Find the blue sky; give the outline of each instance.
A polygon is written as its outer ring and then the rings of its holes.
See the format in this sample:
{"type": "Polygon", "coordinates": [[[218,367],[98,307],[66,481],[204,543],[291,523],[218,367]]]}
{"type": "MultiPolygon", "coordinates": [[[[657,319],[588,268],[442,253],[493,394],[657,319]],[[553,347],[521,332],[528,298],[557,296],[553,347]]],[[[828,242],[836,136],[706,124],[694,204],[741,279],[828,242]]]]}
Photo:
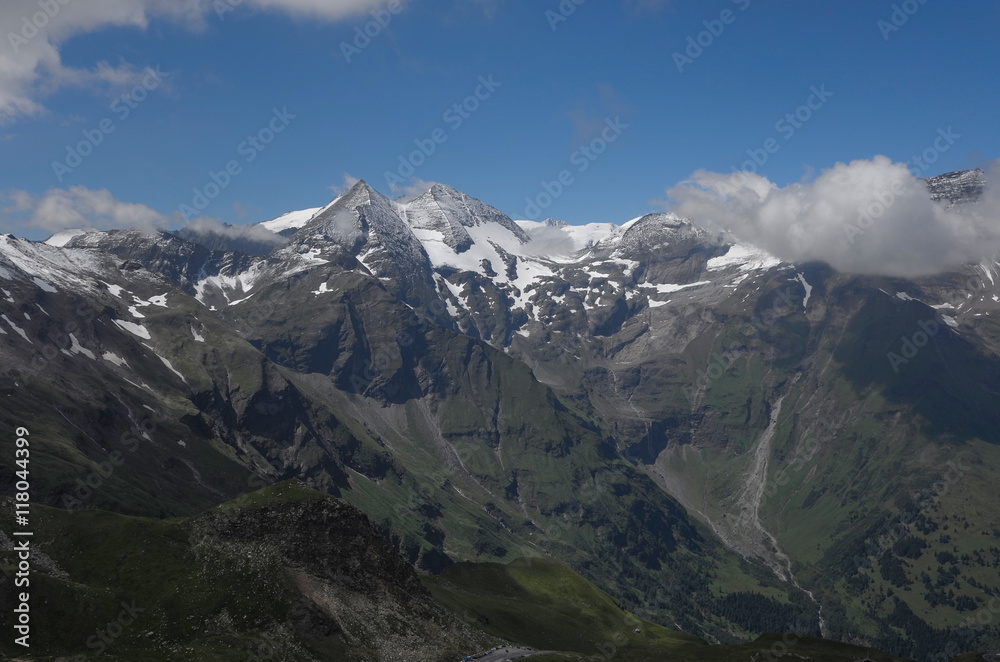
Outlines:
{"type": "Polygon", "coordinates": [[[546,203],[544,182],[557,181],[562,170],[573,176],[538,213],[572,222],[623,221],[656,208],[668,190],[700,168],[727,174],[749,159],[748,150],[767,155],[758,172],[779,185],[810,178],[839,162],[883,156],[904,162],[932,147],[942,128],[959,137],[928,166],[925,175],[981,166],[1000,156],[1000,58],[997,53],[1000,4],[975,0],[840,1],[836,3],[748,0],[693,2],[644,0],[564,1],[565,17],[558,1],[446,0],[404,3],[366,47],[345,56],[343,47],[391,4],[387,1],[246,0],[220,17],[208,0],[177,0],[169,11],[162,0],[119,0],[120,9],[62,8],[15,54],[10,31],[23,35],[24,18],[40,11],[38,1],[15,0],[0,10],[7,37],[0,46],[0,64],[20,73],[0,75],[0,230],[37,239],[68,223],[66,206],[78,204],[80,217],[106,227],[127,225],[134,216],[163,215],[167,224],[180,222],[179,209],[233,160],[239,170],[200,213],[230,223],[251,223],[327,202],[346,178],[361,178],[393,197],[422,182],[445,182],[517,218],[529,217],[529,200],[546,203]],[[416,140],[435,149],[395,191],[385,179],[417,148],[416,140]],[[67,163],[67,149],[99,130],[114,126],[76,167],[54,171],[53,162],[67,163]],[[271,124],[275,109],[284,112],[280,130],[262,150],[243,142],[271,124]],[[118,98],[146,82],[150,91],[130,108],[118,98]],[[479,92],[466,117],[446,111],[479,92]],[[806,121],[778,123],[796,110],[806,121]],[[693,56],[679,69],[674,53],[693,56]],[[686,51],[699,32],[703,48],[686,51]],[[163,78],[151,77],[146,68],[163,70],[163,78]],[[47,209],[63,217],[45,220],[47,209]],[[769,138],[773,153],[761,152],[769,138]]]}

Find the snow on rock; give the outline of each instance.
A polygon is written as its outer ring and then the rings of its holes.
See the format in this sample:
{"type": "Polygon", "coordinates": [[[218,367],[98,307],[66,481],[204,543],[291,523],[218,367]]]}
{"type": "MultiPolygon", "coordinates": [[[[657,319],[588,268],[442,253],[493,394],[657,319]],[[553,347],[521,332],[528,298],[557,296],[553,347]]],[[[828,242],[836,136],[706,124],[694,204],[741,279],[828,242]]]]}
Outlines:
{"type": "Polygon", "coordinates": [[[205,343],[205,338],[194,329],[194,327],[189,327],[195,341],[205,343]]]}
{"type": "Polygon", "coordinates": [[[73,238],[80,235],[86,234],[90,231],[82,229],[70,229],[58,232],[49,237],[44,243],[50,246],[57,247],[63,247],[73,238]]]}
{"type": "Polygon", "coordinates": [[[108,289],[111,294],[116,297],[120,299],[124,288],[118,285],[114,285],[103,281],[101,281],[108,289]]]}
{"type": "Polygon", "coordinates": [[[657,292],[662,294],[667,293],[672,293],[681,290],[704,285],[711,284],[711,281],[701,281],[693,283],[685,284],[681,285],[677,284],[641,284],[637,287],[644,288],[655,288],[657,292]]]}
{"type": "Polygon", "coordinates": [[[952,316],[942,314],[941,317],[945,324],[953,328],[957,328],[959,325],[955,318],[951,317],[952,316]]]}
{"type": "Polygon", "coordinates": [[[32,280],[39,288],[46,292],[51,293],[56,293],[59,291],[43,279],[37,277],[33,277],[32,280]]]}
{"type": "Polygon", "coordinates": [[[614,236],[620,236],[624,229],[612,223],[593,223],[582,225],[571,225],[564,222],[549,219],[543,222],[521,220],[514,222],[530,236],[531,242],[525,246],[525,253],[559,263],[571,263],[579,260],[582,252],[614,236]]]}
{"type": "Polygon", "coordinates": [[[803,301],[803,307],[807,309],[808,302],[811,296],[813,288],[806,280],[802,272],[796,274],[795,280],[799,281],[803,286],[805,291],[805,295],[803,301]]]}
{"type": "Polygon", "coordinates": [[[123,366],[129,367],[127,363],[124,359],[109,351],[105,351],[101,358],[119,367],[123,366]]]}
{"type": "Polygon", "coordinates": [[[136,318],[140,319],[145,318],[145,315],[137,311],[136,306],[130,306],[128,309],[131,314],[136,318]]]}
{"type": "Polygon", "coordinates": [[[272,220],[259,223],[259,226],[276,233],[291,229],[298,229],[306,225],[323,207],[314,208],[289,212],[272,220]]]}
{"type": "Polygon", "coordinates": [[[30,343],[33,344],[29,338],[24,330],[9,319],[6,314],[0,315],[0,316],[15,332],[16,332],[25,340],[30,343]]]}
{"type": "Polygon", "coordinates": [[[127,331],[139,337],[147,340],[151,339],[149,332],[144,326],[130,322],[119,320],[113,320],[114,324],[123,330],[127,331]]]}
{"type": "Polygon", "coordinates": [[[731,246],[725,255],[709,259],[706,267],[710,271],[720,270],[731,267],[736,267],[745,272],[759,270],[765,270],[783,263],[765,251],[748,244],[736,244],[731,246]]]}
{"type": "Polygon", "coordinates": [[[76,338],[72,332],[69,336],[71,343],[70,351],[74,354],[81,354],[93,360],[97,360],[95,354],[91,351],[83,347],[76,338]]]}
{"type": "Polygon", "coordinates": [[[37,243],[7,235],[0,235],[0,261],[4,266],[0,268],[0,277],[7,279],[25,279],[47,292],[54,293],[58,292],[56,285],[62,285],[75,291],[94,291],[94,278],[106,271],[106,257],[89,250],[54,247],[44,243],[37,243]]]}
{"type": "Polygon", "coordinates": [[[158,353],[154,352],[166,367],[176,375],[186,384],[186,378],[178,371],[174,368],[169,360],[158,353]]]}

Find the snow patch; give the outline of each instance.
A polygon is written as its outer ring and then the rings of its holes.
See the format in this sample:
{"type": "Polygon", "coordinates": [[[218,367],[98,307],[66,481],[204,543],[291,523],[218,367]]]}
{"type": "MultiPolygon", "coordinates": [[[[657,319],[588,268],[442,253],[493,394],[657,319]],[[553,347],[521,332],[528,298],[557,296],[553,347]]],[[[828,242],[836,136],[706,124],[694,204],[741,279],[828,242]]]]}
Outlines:
{"type": "Polygon", "coordinates": [[[88,230],[78,229],[68,229],[56,233],[44,241],[44,243],[50,246],[62,248],[72,239],[77,236],[87,234],[88,230]]]}
{"type": "Polygon", "coordinates": [[[187,382],[184,376],[178,371],[174,368],[169,360],[155,352],[153,353],[162,361],[165,366],[182,380],[186,384],[187,382]]]}
{"type": "Polygon", "coordinates": [[[120,298],[124,288],[120,286],[101,281],[108,289],[111,294],[116,297],[120,298]]]}
{"type": "Polygon", "coordinates": [[[97,360],[95,354],[91,351],[83,347],[80,343],[72,332],[69,336],[71,343],[70,351],[74,354],[81,354],[93,360],[97,360]]]}
{"type": "Polygon", "coordinates": [[[118,356],[114,353],[109,351],[105,351],[102,356],[103,360],[110,362],[119,367],[123,366],[129,367],[126,361],[122,358],[118,356]]]}
{"type": "Polygon", "coordinates": [[[290,229],[299,229],[307,224],[323,207],[319,207],[303,210],[289,212],[272,220],[259,223],[260,226],[272,232],[277,233],[290,229]]]}
{"type": "Polygon", "coordinates": [[[655,288],[657,292],[662,294],[675,292],[681,290],[704,285],[711,284],[712,281],[700,281],[698,282],[680,285],[678,284],[640,284],[639,288],[655,288]]]}
{"type": "Polygon", "coordinates": [[[130,322],[119,320],[113,320],[114,324],[120,328],[133,334],[139,337],[147,340],[151,339],[149,332],[144,326],[130,322]]]}
{"type": "Polygon", "coordinates": [[[803,307],[807,309],[808,302],[811,296],[813,288],[806,280],[802,272],[796,274],[796,278],[803,286],[805,290],[805,295],[803,301],[803,307]]]}
{"type": "Polygon", "coordinates": [[[725,255],[709,259],[707,263],[707,270],[712,271],[720,270],[731,267],[739,267],[740,271],[748,271],[765,270],[781,264],[782,262],[765,251],[754,246],[746,244],[737,244],[730,247],[725,255]]]}
{"type": "Polygon", "coordinates": [[[0,316],[9,325],[10,325],[14,331],[18,333],[22,338],[31,344],[33,344],[29,338],[24,330],[9,319],[6,314],[0,315],[0,316]]]}
{"type": "Polygon", "coordinates": [[[37,277],[33,277],[32,280],[39,288],[46,292],[51,293],[56,293],[59,291],[43,279],[37,277]]]}

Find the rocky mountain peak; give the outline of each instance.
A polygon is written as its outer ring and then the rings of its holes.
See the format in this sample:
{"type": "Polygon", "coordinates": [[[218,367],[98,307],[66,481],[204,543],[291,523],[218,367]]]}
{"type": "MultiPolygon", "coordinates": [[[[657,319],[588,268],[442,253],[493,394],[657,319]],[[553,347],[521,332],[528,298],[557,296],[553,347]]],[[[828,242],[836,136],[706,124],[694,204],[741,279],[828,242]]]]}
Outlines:
{"type": "Polygon", "coordinates": [[[987,183],[982,170],[977,168],[971,170],[952,172],[929,178],[925,180],[927,186],[930,191],[932,199],[936,201],[947,201],[952,204],[963,204],[977,201],[983,193],[987,183]]]}
{"type": "Polygon", "coordinates": [[[521,243],[530,242],[530,237],[506,215],[494,208],[449,186],[435,183],[427,192],[404,206],[404,213],[411,227],[438,231],[444,235],[444,242],[459,252],[464,252],[473,241],[464,228],[476,227],[489,223],[494,223],[502,227],[518,238],[521,243]]]}

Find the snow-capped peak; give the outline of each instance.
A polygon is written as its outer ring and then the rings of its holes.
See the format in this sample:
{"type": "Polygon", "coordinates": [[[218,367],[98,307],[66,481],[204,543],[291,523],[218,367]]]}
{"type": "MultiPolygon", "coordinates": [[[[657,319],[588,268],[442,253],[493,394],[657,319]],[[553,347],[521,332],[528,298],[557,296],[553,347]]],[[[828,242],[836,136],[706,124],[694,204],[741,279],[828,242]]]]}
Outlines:
{"type": "Polygon", "coordinates": [[[410,225],[415,228],[434,230],[452,238],[445,243],[460,245],[467,242],[468,233],[461,229],[493,223],[501,226],[525,244],[530,238],[508,217],[498,210],[453,188],[440,184],[434,184],[428,191],[415,199],[401,206],[404,212],[404,216],[410,225]]]}
{"type": "Polygon", "coordinates": [[[279,233],[293,229],[299,229],[308,223],[317,213],[324,208],[318,207],[297,211],[288,212],[272,220],[259,223],[260,226],[275,233],[279,233]]]}
{"type": "Polygon", "coordinates": [[[56,247],[63,247],[73,239],[74,237],[96,231],[93,229],[68,229],[56,233],[45,240],[45,244],[56,247]]]}

